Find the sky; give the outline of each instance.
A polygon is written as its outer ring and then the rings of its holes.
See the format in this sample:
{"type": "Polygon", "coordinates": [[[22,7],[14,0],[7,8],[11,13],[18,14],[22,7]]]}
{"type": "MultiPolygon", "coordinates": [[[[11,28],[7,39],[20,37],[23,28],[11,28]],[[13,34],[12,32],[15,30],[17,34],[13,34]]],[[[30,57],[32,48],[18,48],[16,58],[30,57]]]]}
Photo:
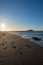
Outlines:
{"type": "Polygon", "coordinates": [[[0,31],[1,29],[1,24],[5,24],[5,30],[13,30],[11,31],[15,30],[13,31],[19,30],[17,31],[21,30],[19,31],[23,30],[27,30],[31,29],[36,30],[43,30],[43,0],[0,0],[0,31]]]}

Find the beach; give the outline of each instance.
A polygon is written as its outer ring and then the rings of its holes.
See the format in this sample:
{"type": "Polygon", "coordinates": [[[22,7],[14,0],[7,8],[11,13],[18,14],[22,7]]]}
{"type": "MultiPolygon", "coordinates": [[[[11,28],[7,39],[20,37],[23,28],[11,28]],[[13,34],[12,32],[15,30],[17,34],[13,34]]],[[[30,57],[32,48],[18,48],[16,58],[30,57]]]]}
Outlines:
{"type": "Polygon", "coordinates": [[[27,39],[22,38],[22,37],[15,34],[12,34],[8,32],[0,32],[0,65],[43,65],[43,47],[42,47],[39,45],[38,45],[31,41],[27,39]]]}

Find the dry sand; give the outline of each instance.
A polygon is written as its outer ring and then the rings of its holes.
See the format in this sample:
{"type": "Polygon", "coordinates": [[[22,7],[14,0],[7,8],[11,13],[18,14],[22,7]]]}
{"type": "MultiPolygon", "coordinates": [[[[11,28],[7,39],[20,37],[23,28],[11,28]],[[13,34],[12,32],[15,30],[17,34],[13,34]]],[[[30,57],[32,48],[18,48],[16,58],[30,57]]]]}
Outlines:
{"type": "Polygon", "coordinates": [[[43,65],[43,47],[39,46],[32,42],[27,39],[24,39],[19,36],[12,34],[11,34],[8,32],[0,32],[0,65],[43,65]]]}

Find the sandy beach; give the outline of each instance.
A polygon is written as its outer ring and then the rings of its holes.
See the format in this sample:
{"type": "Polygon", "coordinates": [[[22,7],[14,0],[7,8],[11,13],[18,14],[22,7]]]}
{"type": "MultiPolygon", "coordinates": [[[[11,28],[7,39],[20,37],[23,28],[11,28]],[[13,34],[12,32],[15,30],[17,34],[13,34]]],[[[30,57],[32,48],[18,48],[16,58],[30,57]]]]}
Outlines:
{"type": "Polygon", "coordinates": [[[27,39],[25,39],[21,37],[14,34],[10,34],[9,32],[0,32],[0,65],[43,65],[43,47],[40,46],[35,44],[35,43],[32,42],[27,39]]]}

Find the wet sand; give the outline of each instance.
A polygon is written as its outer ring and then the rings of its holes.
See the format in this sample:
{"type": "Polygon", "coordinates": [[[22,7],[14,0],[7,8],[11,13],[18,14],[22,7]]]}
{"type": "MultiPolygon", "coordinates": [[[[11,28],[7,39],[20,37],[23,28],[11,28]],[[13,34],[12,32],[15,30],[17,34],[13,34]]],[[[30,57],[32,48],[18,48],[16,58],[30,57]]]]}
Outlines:
{"type": "Polygon", "coordinates": [[[21,37],[14,34],[10,34],[9,32],[0,32],[0,65],[43,65],[43,47],[40,46],[35,44],[35,43],[32,42],[27,39],[21,38],[21,37]]]}

